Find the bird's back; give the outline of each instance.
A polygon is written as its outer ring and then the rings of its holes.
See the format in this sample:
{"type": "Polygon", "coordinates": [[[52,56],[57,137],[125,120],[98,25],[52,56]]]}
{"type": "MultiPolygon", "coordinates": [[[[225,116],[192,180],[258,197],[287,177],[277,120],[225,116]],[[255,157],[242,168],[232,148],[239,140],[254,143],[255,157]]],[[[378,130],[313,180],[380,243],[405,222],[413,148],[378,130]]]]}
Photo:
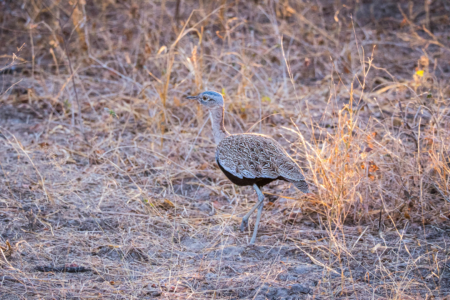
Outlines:
{"type": "Polygon", "coordinates": [[[247,133],[249,134],[241,134],[231,135],[223,139],[219,144],[216,151],[216,159],[221,168],[237,178],[242,179],[275,179],[280,178],[292,182],[302,191],[309,191],[300,168],[281,146],[273,139],[264,135],[247,133]]]}

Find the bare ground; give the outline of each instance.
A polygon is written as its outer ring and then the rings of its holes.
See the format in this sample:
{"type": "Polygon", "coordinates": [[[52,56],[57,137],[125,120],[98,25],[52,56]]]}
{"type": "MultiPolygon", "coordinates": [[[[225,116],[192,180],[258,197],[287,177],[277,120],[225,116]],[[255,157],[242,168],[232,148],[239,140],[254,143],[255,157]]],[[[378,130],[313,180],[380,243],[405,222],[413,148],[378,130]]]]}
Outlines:
{"type": "Polygon", "coordinates": [[[6,41],[0,48],[0,299],[431,299],[450,298],[450,200],[449,181],[450,126],[449,113],[450,91],[450,6],[446,1],[372,2],[313,1],[245,2],[223,1],[200,4],[188,1],[168,2],[111,0],[60,4],[55,1],[0,2],[0,39],[6,41]],[[257,200],[252,189],[233,186],[215,165],[213,143],[206,112],[182,97],[208,88],[224,92],[227,105],[226,126],[234,133],[249,131],[267,133],[279,141],[299,162],[316,196],[308,199],[287,183],[277,181],[264,189],[269,201],[265,206],[256,245],[248,246],[253,223],[245,234],[239,231],[240,219],[257,200]]]}

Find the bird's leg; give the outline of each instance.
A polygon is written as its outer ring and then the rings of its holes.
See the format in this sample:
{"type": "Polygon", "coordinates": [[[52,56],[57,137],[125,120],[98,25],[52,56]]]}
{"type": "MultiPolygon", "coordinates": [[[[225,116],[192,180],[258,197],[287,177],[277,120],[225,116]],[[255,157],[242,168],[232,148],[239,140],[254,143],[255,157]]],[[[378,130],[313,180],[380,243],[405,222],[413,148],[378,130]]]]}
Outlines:
{"type": "Polygon", "coordinates": [[[254,241],[255,243],[257,233],[260,220],[264,204],[262,201],[261,204],[258,209],[257,216],[253,233],[250,243],[250,244],[254,244],[254,241]]]}
{"type": "Polygon", "coordinates": [[[242,218],[242,222],[240,228],[241,232],[242,232],[247,228],[248,224],[248,220],[251,215],[259,206],[261,204],[259,200],[258,203],[256,203],[246,215],[242,218]]]}
{"type": "Polygon", "coordinates": [[[259,187],[255,184],[253,185],[258,195],[258,200],[259,200],[258,204],[259,204],[256,222],[255,223],[254,231],[251,239],[250,244],[254,244],[256,237],[260,220],[264,204],[263,202],[264,200],[264,196],[259,187]]]}
{"type": "Polygon", "coordinates": [[[258,201],[250,210],[242,219],[242,222],[240,228],[241,232],[244,232],[248,225],[248,220],[251,215],[261,204],[264,199],[264,195],[256,184],[253,185],[257,193],[258,197],[258,201]]]}

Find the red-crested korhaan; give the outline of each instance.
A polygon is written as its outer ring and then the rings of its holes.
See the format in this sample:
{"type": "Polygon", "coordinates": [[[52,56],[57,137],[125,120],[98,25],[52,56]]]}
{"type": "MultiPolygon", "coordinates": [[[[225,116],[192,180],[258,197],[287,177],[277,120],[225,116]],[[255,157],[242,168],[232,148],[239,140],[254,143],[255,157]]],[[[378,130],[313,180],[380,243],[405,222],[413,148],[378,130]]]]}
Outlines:
{"type": "Polygon", "coordinates": [[[188,96],[187,99],[194,99],[210,110],[214,139],[217,146],[215,158],[218,165],[222,171],[230,181],[239,186],[253,186],[258,196],[258,202],[243,218],[240,228],[243,232],[248,225],[248,219],[253,212],[258,209],[256,222],[250,244],[255,242],[262,211],[264,204],[264,196],[261,190],[264,185],[276,180],[283,180],[291,183],[298,189],[304,193],[310,193],[308,185],[299,166],[280,145],[272,138],[266,135],[250,133],[231,134],[224,128],[224,101],[223,97],[220,93],[212,91],[206,91],[196,96],[188,96]]]}

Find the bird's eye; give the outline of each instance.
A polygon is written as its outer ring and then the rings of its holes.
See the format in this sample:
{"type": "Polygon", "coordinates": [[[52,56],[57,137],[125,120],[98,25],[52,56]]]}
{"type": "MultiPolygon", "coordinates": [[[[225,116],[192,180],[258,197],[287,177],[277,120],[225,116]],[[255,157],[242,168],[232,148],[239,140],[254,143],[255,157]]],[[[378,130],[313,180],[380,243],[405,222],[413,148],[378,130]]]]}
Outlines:
{"type": "Polygon", "coordinates": [[[207,97],[205,96],[203,96],[203,100],[206,101],[207,99],[207,97]]]}

